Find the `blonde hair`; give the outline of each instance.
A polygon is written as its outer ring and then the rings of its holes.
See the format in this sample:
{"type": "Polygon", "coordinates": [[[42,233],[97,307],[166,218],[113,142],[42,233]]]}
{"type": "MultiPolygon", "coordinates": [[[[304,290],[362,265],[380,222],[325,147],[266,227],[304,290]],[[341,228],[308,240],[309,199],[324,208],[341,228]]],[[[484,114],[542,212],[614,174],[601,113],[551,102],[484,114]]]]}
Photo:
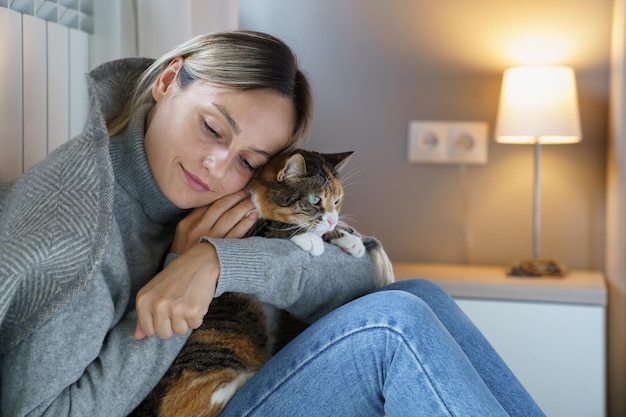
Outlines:
{"type": "Polygon", "coordinates": [[[200,80],[238,91],[262,89],[269,89],[292,99],[296,113],[296,120],[292,135],[285,150],[293,149],[306,139],[311,126],[313,101],[310,84],[306,76],[298,67],[297,59],[289,47],[282,41],[268,34],[251,31],[228,31],[197,36],[182,44],[161,57],[148,67],[139,80],[130,101],[120,115],[110,122],[108,128],[111,135],[121,131],[128,123],[135,111],[145,104],[154,103],[151,90],[155,81],[174,58],[183,57],[183,64],[177,75],[177,83],[181,88],[185,88],[194,81],[200,80]]]}

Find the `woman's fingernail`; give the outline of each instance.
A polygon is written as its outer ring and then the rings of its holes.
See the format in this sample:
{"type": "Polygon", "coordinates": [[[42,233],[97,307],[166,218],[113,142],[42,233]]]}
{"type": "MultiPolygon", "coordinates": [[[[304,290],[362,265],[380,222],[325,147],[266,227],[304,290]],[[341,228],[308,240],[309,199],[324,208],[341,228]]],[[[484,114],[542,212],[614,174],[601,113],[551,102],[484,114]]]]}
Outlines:
{"type": "Polygon", "coordinates": [[[250,210],[245,216],[253,220],[256,220],[258,216],[256,212],[256,210],[252,209],[254,210],[250,210]]]}

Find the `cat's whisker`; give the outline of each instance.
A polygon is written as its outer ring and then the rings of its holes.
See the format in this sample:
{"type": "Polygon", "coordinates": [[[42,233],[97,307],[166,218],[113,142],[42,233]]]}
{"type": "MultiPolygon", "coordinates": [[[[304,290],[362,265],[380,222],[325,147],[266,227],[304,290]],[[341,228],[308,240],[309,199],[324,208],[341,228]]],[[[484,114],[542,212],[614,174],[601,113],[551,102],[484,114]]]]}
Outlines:
{"type": "Polygon", "coordinates": [[[357,181],[359,182],[354,182],[344,183],[343,186],[344,190],[347,189],[352,188],[350,187],[355,186],[365,185],[368,183],[365,181],[357,181]]]}
{"type": "Polygon", "coordinates": [[[346,182],[351,180],[355,177],[359,176],[365,169],[366,168],[360,167],[355,167],[357,168],[352,168],[341,175],[341,179],[343,184],[346,184],[346,182]]]}
{"type": "Polygon", "coordinates": [[[318,222],[312,221],[308,221],[306,225],[305,226],[306,231],[308,232],[312,232],[316,229],[317,223],[318,222]]]}
{"type": "Polygon", "coordinates": [[[300,226],[283,223],[284,226],[285,224],[285,227],[279,227],[268,225],[267,229],[274,231],[288,231],[292,230],[296,232],[300,230],[300,226]]]}
{"type": "Polygon", "coordinates": [[[353,215],[349,213],[347,213],[339,216],[339,221],[345,223],[353,224],[359,222],[352,217],[353,215]]]}

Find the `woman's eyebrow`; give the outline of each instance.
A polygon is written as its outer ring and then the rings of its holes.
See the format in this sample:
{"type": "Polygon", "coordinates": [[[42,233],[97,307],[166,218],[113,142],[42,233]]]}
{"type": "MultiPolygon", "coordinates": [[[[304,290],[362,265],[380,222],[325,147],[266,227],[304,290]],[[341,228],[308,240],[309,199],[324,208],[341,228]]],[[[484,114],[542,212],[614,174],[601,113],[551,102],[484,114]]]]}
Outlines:
{"type": "Polygon", "coordinates": [[[262,149],[254,147],[253,147],[249,150],[255,153],[259,154],[265,157],[269,160],[272,156],[270,153],[262,149]]]}
{"type": "Polygon", "coordinates": [[[219,104],[215,103],[213,103],[214,107],[222,114],[232,128],[234,132],[238,135],[241,131],[237,123],[236,122],[225,107],[219,104]]]}

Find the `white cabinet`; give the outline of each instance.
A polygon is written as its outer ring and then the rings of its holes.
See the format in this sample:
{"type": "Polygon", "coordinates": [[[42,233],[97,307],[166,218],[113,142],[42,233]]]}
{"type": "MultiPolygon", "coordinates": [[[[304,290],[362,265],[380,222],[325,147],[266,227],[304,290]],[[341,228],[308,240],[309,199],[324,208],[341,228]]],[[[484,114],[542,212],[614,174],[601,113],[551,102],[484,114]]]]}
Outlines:
{"type": "Polygon", "coordinates": [[[606,376],[605,335],[607,292],[603,275],[595,271],[571,271],[563,278],[524,278],[507,276],[505,267],[495,267],[394,263],[395,279],[424,278],[434,281],[447,290],[487,338],[540,406],[548,417],[605,417],[606,376]]]}

